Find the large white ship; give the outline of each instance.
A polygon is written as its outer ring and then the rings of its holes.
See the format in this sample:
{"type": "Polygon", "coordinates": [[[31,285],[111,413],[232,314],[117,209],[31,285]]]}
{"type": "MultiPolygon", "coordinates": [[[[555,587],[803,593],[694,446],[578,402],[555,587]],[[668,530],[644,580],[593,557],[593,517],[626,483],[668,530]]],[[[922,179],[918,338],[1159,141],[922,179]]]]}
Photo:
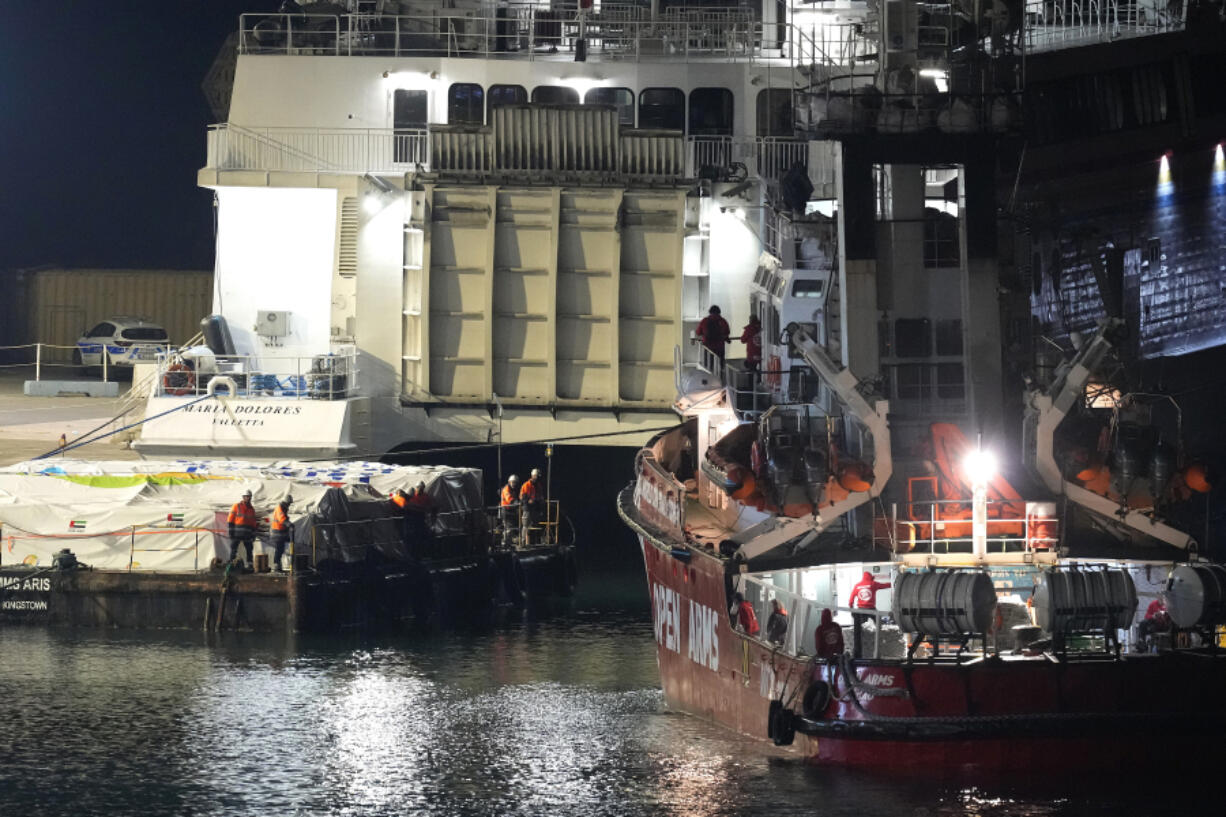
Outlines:
{"type": "MultiPolygon", "coordinates": [[[[243,14],[212,83],[226,120],[211,128],[199,184],[216,192],[216,284],[208,344],[162,362],[137,446],[143,452],[315,456],[378,454],[411,442],[564,441],[635,446],[671,419],[679,372],[699,359],[692,332],[711,304],[720,304],[734,330],[756,313],[770,342],[790,320],[809,326],[834,358],[914,408],[911,427],[919,434],[934,415],[995,430],[1002,422],[1002,325],[1027,314],[1028,299],[1001,300],[1002,277],[1029,248],[998,247],[998,188],[1026,199],[1032,166],[1018,160],[1027,75],[1061,75],[1045,58],[1096,44],[1164,40],[1183,29],[1187,10],[1161,4],[835,2],[766,1],[755,5],[352,1],[282,6],[281,12],[243,14]],[[785,290],[802,314],[777,314],[785,290]]],[[[1130,90],[1131,117],[1158,128],[1171,124],[1174,89],[1153,102],[1130,90]]],[[[766,363],[786,382],[793,366],[786,347],[768,343],[766,363]]],[[[1054,156],[1063,138],[1056,121],[1044,146],[1054,156]]],[[[1144,69],[1134,69],[1134,88],[1150,88],[1144,69]]],[[[909,419],[896,414],[893,428],[905,435],[909,419]]],[[[1094,83],[1080,109],[1095,110],[1094,83]]]]}

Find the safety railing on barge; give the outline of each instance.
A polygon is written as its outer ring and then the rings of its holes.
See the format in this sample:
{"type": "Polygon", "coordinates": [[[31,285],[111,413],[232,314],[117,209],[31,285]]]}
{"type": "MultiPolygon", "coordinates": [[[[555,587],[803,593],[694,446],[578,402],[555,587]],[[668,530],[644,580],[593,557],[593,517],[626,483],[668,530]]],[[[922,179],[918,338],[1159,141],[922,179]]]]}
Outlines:
{"type": "Polygon", "coordinates": [[[346,347],[329,354],[303,356],[243,355],[188,355],[186,349],[159,355],[157,374],[153,388],[153,396],[201,397],[213,392],[232,397],[340,400],[355,396],[359,390],[356,380],[358,372],[356,348],[346,347]]]}

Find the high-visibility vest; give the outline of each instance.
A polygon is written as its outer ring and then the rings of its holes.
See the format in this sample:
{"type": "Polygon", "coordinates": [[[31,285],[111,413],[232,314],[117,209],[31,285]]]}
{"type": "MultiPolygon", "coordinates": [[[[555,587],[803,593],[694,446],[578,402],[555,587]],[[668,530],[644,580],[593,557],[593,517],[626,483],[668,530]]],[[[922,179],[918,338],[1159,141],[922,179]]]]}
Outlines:
{"type": "Polygon", "coordinates": [[[538,498],[538,489],[537,485],[533,480],[529,480],[522,485],[520,493],[520,499],[528,503],[535,502],[538,498]]]}
{"type": "Polygon", "coordinates": [[[228,516],[228,523],[240,527],[249,527],[254,528],[256,525],[256,515],[253,507],[250,502],[240,501],[232,506],[228,516]]]}
{"type": "Polygon", "coordinates": [[[277,532],[285,531],[288,529],[289,519],[285,510],[279,505],[272,514],[270,527],[272,531],[277,532]]]}
{"type": "Polygon", "coordinates": [[[501,505],[505,507],[515,504],[517,498],[514,489],[509,485],[504,486],[501,492],[501,505]]]}
{"type": "Polygon", "coordinates": [[[394,493],[391,498],[392,502],[399,508],[404,508],[408,502],[403,493],[394,493]]]}

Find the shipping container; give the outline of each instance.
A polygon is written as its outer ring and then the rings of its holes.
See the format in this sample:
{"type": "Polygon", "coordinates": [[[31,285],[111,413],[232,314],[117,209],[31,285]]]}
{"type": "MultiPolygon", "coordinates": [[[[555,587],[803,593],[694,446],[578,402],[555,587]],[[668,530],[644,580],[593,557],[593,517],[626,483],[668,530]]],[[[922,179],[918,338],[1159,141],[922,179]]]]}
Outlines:
{"type": "MultiPolygon", "coordinates": [[[[37,342],[71,348],[84,331],[113,316],[134,316],[162,325],[167,331],[172,345],[180,345],[198,333],[201,319],[212,312],[213,271],[188,270],[45,269],[32,272],[27,283],[28,344],[37,342]]],[[[62,362],[71,360],[72,348],[44,349],[44,360],[62,362]]]]}

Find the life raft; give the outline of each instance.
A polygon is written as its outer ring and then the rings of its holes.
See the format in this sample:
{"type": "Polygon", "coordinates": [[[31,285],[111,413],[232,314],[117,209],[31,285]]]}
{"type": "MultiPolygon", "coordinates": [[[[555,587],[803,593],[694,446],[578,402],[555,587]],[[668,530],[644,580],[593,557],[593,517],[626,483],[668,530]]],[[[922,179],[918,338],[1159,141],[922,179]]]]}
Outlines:
{"type": "Polygon", "coordinates": [[[162,387],[164,393],[175,396],[182,396],[188,394],[195,390],[196,379],[194,370],[182,362],[177,362],[170,365],[164,373],[162,379],[162,387]]]}

